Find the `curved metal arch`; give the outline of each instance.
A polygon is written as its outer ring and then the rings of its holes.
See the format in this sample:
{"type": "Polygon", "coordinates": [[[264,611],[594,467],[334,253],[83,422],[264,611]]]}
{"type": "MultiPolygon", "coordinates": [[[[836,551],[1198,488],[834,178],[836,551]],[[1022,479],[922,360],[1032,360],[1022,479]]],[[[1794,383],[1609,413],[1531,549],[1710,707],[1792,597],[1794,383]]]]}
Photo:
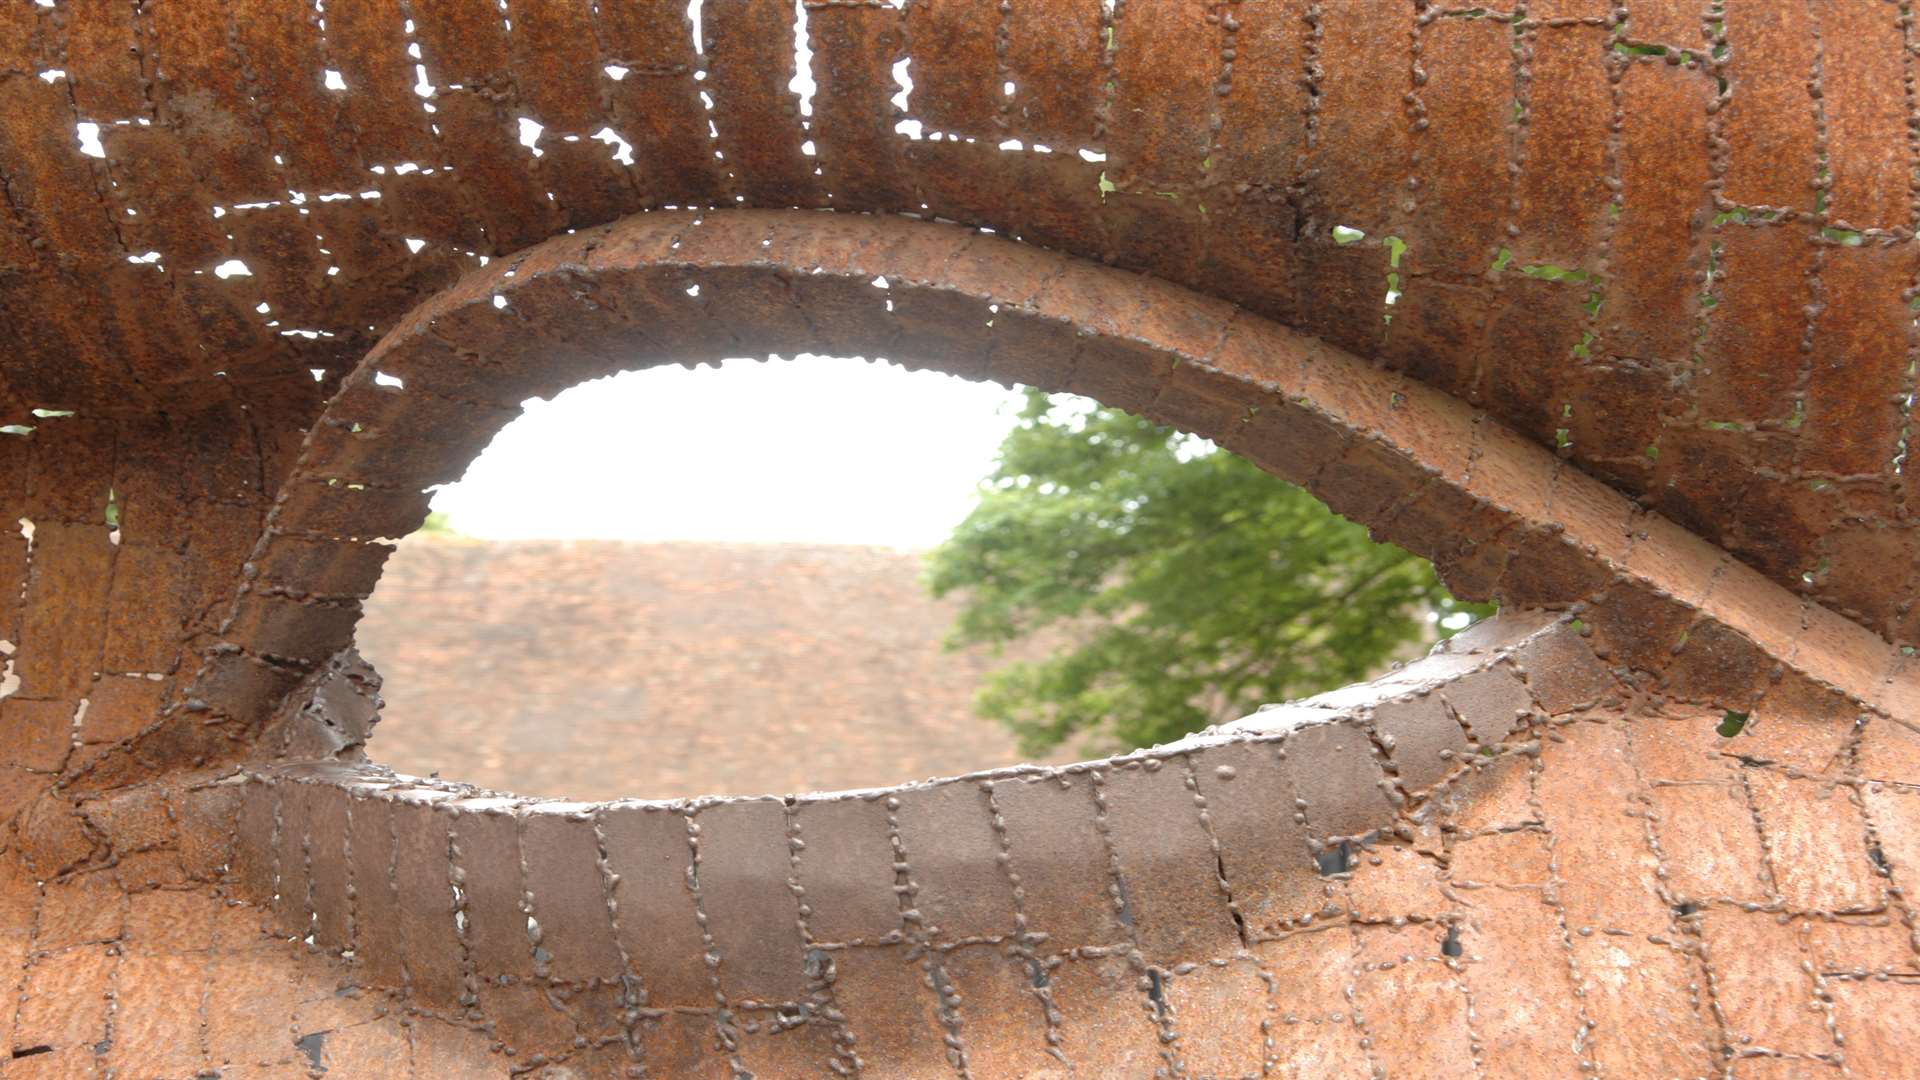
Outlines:
{"type": "MultiPolygon", "coordinates": [[[[1470,750],[1523,754],[1539,723],[1601,707],[1621,693],[1608,662],[1657,672],[1672,695],[1738,707],[1765,693],[1809,695],[1829,709],[1911,710],[1912,671],[1871,632],[1783,592],[1718,549],[1648,513],[1464,404],[1232,306],[1156,281],[957,228],[900,219],[753,211],[705,216],[650,214],[547,243],[465,280],[417,310],[360,363],[309,434],[242,577],[231,613],[182,702],[75,783],[80,789],[251,755],[233,854],[237,888],[270,908],[279,931],[372,959],[365,978],[431,1008],[456,1008],[480,986],[525,984],[568,1000],[635,983],[730,1044],[741,1007],[829,1017],[834,1032],[885,1031],[904,1002],[842,999],[885,983],[900,951],[994,941],[1041,965],[1108,954],[1140,978],[1233,964],[1252,945],[1333,910],[1321,875],[1356,843],[1392,843],[1471,775],[1470,750]],[[777,351],[896,354],[945,372],[1080,392],[1216,440],[1438,564],[1458,593],[1578,609],[1580,615],[1504,615],[1404,671],[1123,757],[1056,768],[1017,768],[859,793],[588,805],[504,796],[341,761],[274,763],[266,723],[293,710],[344,648],[392,544],[425,517],[429,486],[456,478],[525,400],[623,369],[777,351]],[[1091,841],[1047,850],[1025,879],[1009,869],[1016,830],[1039,822],[1091,841]],[[620,918],[636,909],[671,919],[671,933],[620,918]],[[342,821],[374,831],[360,847],[333,835],[342,821]]],[[[886,1067],[901,1050],[870,1042],[847,1057],[886,1067]]],[[[1126,993],[1101,1008],[1140,1009],[1126,993]]]]}
{"type": "Polygon", "coordinates": [[[900,218],[798,211],[646,213],[548,242],[471,275],[410,313],[354,370],[311,430],[239,583],[231,614],[187,692],[139,741],[146,761],[184,764],[249,755],[253,735],[308,672],[345,646],[394,540],[424,520],[430,486],[455,479],[525,400],[620,370],[786,351],[891,356],[952,374],[1075,391],[1206,437],[1310,491],[1375,534],[1433,560],[1456,594],[1523,609],[1600,602],[1589,619],[1630,667],[1676,670],[1668,690],[1681,699],[1746,702],[1756,694],[1750,674],[1783,663],[1812,686],[1879,710],[1920,711],[1920,672],[1872,632],[1782,590],[1723,551],[1651,513],[1456,399],[1232,305],[1153,279],[961,228],[900,218]]]}

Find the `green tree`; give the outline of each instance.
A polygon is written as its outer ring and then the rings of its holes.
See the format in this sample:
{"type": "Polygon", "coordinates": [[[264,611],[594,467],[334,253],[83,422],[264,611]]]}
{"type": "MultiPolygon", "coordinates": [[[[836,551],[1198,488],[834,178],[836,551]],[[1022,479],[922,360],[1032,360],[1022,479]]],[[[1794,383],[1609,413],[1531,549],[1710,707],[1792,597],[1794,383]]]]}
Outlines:
{"type": "Polygon", "coordinates": [[[430,511],[418,529],[421,533],[445,536],[459,536],[458,532],[453,528],[448,514],[441,511],[430,511]]]}
{"type": "Polygon", "coordinates": [[[977,707],[1015,732],[1024,752],[1036,754],[1080,737],[1099,747],[1151,745],[1248,712],[1261,703],[1295,698],[1364,679],[1420,644],[1438,639],[1488,608],[1457,601],[1441,585],[1429,563],[1399,548],[1370,541],[1362,527],[1335,516],[1313,496],[1210,444],[1118,411],[1088,407],[1078,399],[1031,391],[974,511],[929,558],[928,583],[936,596],[959,592],[963,603],[948,645],[1004,645],[1039,636],[1061,643],[1042,659],[1015,661],[990,676],[977,707]]]}

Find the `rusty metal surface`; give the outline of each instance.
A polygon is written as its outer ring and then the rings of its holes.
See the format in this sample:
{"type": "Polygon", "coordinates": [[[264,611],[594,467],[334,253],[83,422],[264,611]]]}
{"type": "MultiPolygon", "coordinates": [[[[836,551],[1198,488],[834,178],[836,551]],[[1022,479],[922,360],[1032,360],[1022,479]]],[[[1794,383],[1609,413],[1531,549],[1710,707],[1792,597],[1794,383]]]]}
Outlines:
{"type": "Polygon", "coordinates": [[[644,1075],[1900,1075],[1912,1051],[1920,779],[1914,483],[1915,130],[1910,12],[1881,0],[1770,4],[1532,0],[1511,10],[1406,2],[701,2],[695,3],[8,3],[0,22],[0,511],[0,764],[0,977],[13,978],[8,1075],[644,1075]],[[1218,439],[1436,562],[1457,592],[1571,609],[1423,667],[1130,760],[826,797],[567,806],[384,775],[361,760],[378,680],[342,651],[389,549],[527,396],[627,366],[813,346],[1087,394],[1218,439]],[[1724,709],[1753,715],[1745,735],[1711,734],[1724,709]]]}
{"type": "MultiPolygon", "coordinates": [[[[351,958],[384,949],[378,928],[357,929],[352,898],[391,889],[401,909],[425,910],[453,966],[403,986],[413,1007],[444,1016],[504,981],[528,987],[574,1025],[626,1009],[626,1044],[643,1048],[666,1021],[697,1024],[714,1065],[781,1077],[844,1071],[1017,1075],[1022,1068],[1086,1075],[1145,1075],[1158,1066],[1189,1075],[1250,1075],[1309,1054],[1262,1005],[1264,983],[1291,979],[1273,954],[1342,938],[1393,911],[1408,927],[1395,944],[1436,959],[1448,934],[1476,940],[1489,905],[1441,900],[1442,878],[1416,837],[1437,841],[1466,787],[1502,773],[1511,784],[1553,729],[1548,702],[1619,721],[1620,688],[1564,618],[1533,616],[1493,622],[1381,683],[1275,709],[1156,750],[1060,768],[1024,767],[876,790],[784,798],[563,803],[399,777],[377,767],[306,763],[254,771],[242,794],[234,864],[238,895],[265,902],[277,937],[313,927],[316,947],[351,958]],[[397,843],[418,860],[345,847],[336,839],[342,803],[347,819],[390,819],[397,843]],[[351,890],[318,891],[320,857],[340,851],[351,890]],[[1082,973],[1104,970],[1109,987],[1090,1001],[1067,998],[1082,973]],[[1090,1037],[1089,1024],[1118,1028],[1111,1041],[1090,1037]]],[[[1416,1016],[1383,1012],[1363,1027],[1318,1019],[1349,1068],[1366,1062],[1363,1037],[1395,1071],[1418,1060],[1416,1016]]],[[[1680,1060],[1705,1048],[1706,1029],[1689,1004],[1667,1000],[1682,1031],[1658,1049],[1680,1060]]],[[[1502,1051],[1565,1063],[1551,1026],[1502,1051]]],[[[1497,969],[1440,963],[1424,975],[1442,981],[1497,969]]],[[[1519,917],[1544,920],[1551,909],[1528,897],[1519,917]]],[[[1459,1062],[1423,1075],[1462,1075],[1459,1062]]],[[[491,1015],[502,1027],[530,1019],[491,1015]]]]}
{"type": "MultiPolygon", "coordinates": [[[[1164,748],[1065,768],[1026,767],[876,791],[761,799],[565,804],[335,762],[256,767],[234,777],[187,774],[82,800],[78,829],[37,811],[18,826],[0,944],[22,957],[15,1046],[44,1047],[61,1069],[112,1064],[137,1075],[221,1074],[474,1076],[977,1075],[1666,1076],[1784,1067],[1822,1074],[1898,1075],[1915,958],[1910,929],[1915,734],[1885,717],[1864,724],[1840,701],[1781,697],[1742,741],[1713,733],[1720,709],[1654,704],[1608,666],[1638,635],[1561,616],[1499,617],[1385,679],[1270,711],[1164,748]]],[[[1677,698],[1724,693],[1690,683],[1678,664],[1663,685],[1677,698]]]]}
{"type": "Polygon", "coordinates": [[[1085,393],[1207,437],[1319,495],[1338,511],[1433,561],[1456,594],[1515,607],[1589,605],[1621,610],[1659,605],[1683,613],[1673,651],[1685,659],[1687,636],[1712,626],[1756,664],[1780,665],[1860,707],[1920,720],[1920,665],[1867,630],[1784,590],[1662,516],[1645,511],[1481,411],[1233,306],[1143,278],[953,227],[895,219],[822,217],[804,212],[651,213],[551,241],[475,274],[412,313],[349,375],[310,433],[258,540],[244,581],[177,710],[92,770],[110,776],[153,747],[248,743],[294,682],[350,644],[361,600],[372,592],[394,538],[418,527],[425,503],[389,498],[455,479],[525,400],[622,369],[774,350],[829,351],[837,344],[901,346],[940,371],[1085,393]]]}
{"type": "MultiPolygon", "coordinates": [[[[1353,1067],[1521,1076],[1611,1059],[1628,1075],[1747,1053],[1751,1029],[1813,1062],[1841,1055],[1793,1025],[1792,997],[1766,1016],[1718,1007],[1692,989],[1703,970],[1732,996],[1769,975],[1712,956],[1713,934],[1760,934],[1760,922],[1714,922],[1758,902],[1808,929],[1846,917],[1886,931],[1909,913],[1886,888],[1880,832],[1833,823],[1805,800],[1862,800],[1907,775],[1897,755],[1862,773],[1865,740],[1901,739],[1920,702],[1912,661],[1870,631],[1777,585],[1460,402],[1227,303],[952,226],[784,212],[646,214],[556,240],[473,275],[416,310],[344,380],[291,462],[237,587],[170,705],[115,744],[40,765],[66,775],[15,827],[24,858],[76,881],[109,871],[150,825],[125,807],[179,771],[255,756],[218,891],[262,906],[268,937],[302,938],[352,961],[344,980],[424,1015],[493,1032],[508,1063],[754,1071],[998,1075],[1001,1061],[1096,1074],[1249,1075],[1336,1054],[1353,1067]],[[995,773],[850,795],[569,804],[397,777],[361,761],[376,683],[342,654],[391,545],[425,513],[420,490],[458,474],[526,398],[625,367],[835,341],[902,344],[944,371],[1085,391],[1214,438],[1436,561],[1460,593],[1572,607],[1579,616],[1503,616],[1408,670],[1125,759],[995,773]],[[1709,756],[1741,753],[1710,736],[1714,707],[1757,713],[1783,821],[1760,827],[1778,851],[1763,883],[1702,900],[1656,880],[1664,853],[1630,817],[1596,830],[1571,809],[1653,804],[1664,789],[1633,775],[1599,796],[1566,775],[1610,771],[1633,732],[1685,725],[1709,756]],[[1553,1017],[1543,1029],[1441,1021],[1478,1053],[1437,1058],[1391,1009],[1364,1026],[1333,1019],[1373,972],[1392,970],[1427,955],[1409,994],[1516,994],[1553,1017]],[[1555,903],[1474,903],[1472,869],[1449,887],[1452,848],[1513,800],[1556,806],[1532,842],[1562,856],[1555,903]],[[1555,1032],[1599,1023],[1577,1003],[1602,987],[1581,963],[1632,967],[1642,997],[1613,1003],[1612,1036],[1570,1053],[1555,1032]],[[1278,948],[1331,966],[1326,986],[1300,989],[1263,957],[1278,948]],[[1434,932],[1370,945],[1417,951],[1356,960],[1360,928],[1398,924],[1434,932]],[[1310,1033],[1275,1019],[1267,996],[1283,988],[1326,1015],[1310,1033]],[[1542,947],[1568,941],[1568,975],[1545,980],[1511,949],[1542,947]],[[1634,940],[1633,951],[1581,959],[1577,930],[1634,940]],[[1548,744],[1563,745],[1551,793],[1527,767],[1548,744]],[[1075,1023],[1108,1030],[1140,1019],[1137,1038],[1073,1035],[1075,1023]],[[1600,883],[1635,873],[1639,892],[1611,892],[1600,883]],[[1447,941],[1501,940],[1455,958],[1447,941]],[[1199,812],[1192,829],[1168,830],[1185,805],[1199,812]],[[1085,812],[1085,836],[1050,835],[1085,812]],[[1086,922],[1104,892],[1113,918],[1086,922]]],[[[1680,855],[1672,874],[1717,874],[1721,854],[1680,855]]],[[[1905,1008],[1897,982],[1859,1008],[1905,1008]]],[[[1874,973],[1905,971],[1905,954],[1876,954],[1874,973]]],[[[57,706],[37,726],[67,731],[57,706]]],[[[36,681],[46,655],[21,652],[36,681]]],[[[1861,1040],[1884,1032],[1855,1016],[1861,1040]]]]}
{"type": "Polygon", "coordinates": [[[1498,416],[1757,567],[1902,643],[1916,640],[1913,475],[1905,466],[1912,391],[1913,171],[1906,19],[1888,2],[1734,6],[1707,14],[1684,3],[1534,5],[1521,14],[1410,3],[1053,4],[981,11],[969,4],[703,3],[699,42],[686,12],[537,0],[504,15],[481,4],[414,6],[391,0],[312,11],[297,5],[11,6],[0,107],[0,309],[15,339],[0,372],[9,422],[39,406],[122,420],[239,399],[282,402],[298,424],[310,367],[336,378],[414,303],[461,271],[559,232],[658,206],[795,206],[934,214],[1211,292],[1401,368],[1498,416]],[[808,107],[791,88],[796,40],[810,46],[808,107]],[[82,154],[75,123],[99,124],[100,158],[82,154]],[[1777,331],[1727,347],[1745,324],[1772,322],[1777,331]],[[237,257],[252,276],[215,278],[213,268],[237,257]]]}

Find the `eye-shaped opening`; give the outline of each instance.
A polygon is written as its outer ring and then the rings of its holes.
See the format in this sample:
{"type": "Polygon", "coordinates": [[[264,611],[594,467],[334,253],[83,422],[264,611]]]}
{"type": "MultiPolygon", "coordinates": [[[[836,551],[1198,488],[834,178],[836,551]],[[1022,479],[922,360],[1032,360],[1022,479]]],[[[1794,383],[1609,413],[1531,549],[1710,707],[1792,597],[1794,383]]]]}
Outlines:
{"type": "MultiPolygon", "coordinates": [[[[1013,949],[1028,987],[1090,977],[1089,957],[1126,957],[1146,1014],[1168,1022],[1205,990],[1193,971],[1251,971],[1244,956],[1316,924],[1332,894],[1430,865],[1420,837],[1439,820],[1498,832],[1527,823],[1474,816],[1530,806],[1534,755],[1553,739],[1616,737],[1608,724],[1561,724],[1624,701],[1614,666],[1668,670],[1683,700],[1734,702],[1752,688],[1741,664],[1767,653],[1757,588],[1723,555],[1462,403],[1232,306],[1153,281],[948,226],[842,215],[757,213],[646,216],[550,242],[468,280],[413,313],[347,379],[310,435],[256,550],[230,616],[185,701],[150,738],[177,747],[224,732],[260,733],[281,759],[254,764],[243,793],[233,867],[241,894],[272,899],[276,926],[321,948],[421,959],[400,974],[419,1001],[455,1002],[478,984],[645,985],[649,1008],[762,1011],[775,1028],[833,1001],[871,1019],[898,1002],[940,1003],[981,992],[960,964],[978,946],[1013,949]],[[1384,677],[1271,708],[1141,751],[1059,766],[1024,765],[853,792],[575,803],[496,793],[452,781],[403,777],[359,761],[370,691],[345,649],[394,540],[425,519],[431,488],[456,478],[529,399],[630,367],[804,351],[882,356],[967,377],[1075,393],[1199,436],[1303,487],[1338,513],[1432,561],[1455,594],[1512,609],[1384,677]],[[1643,659],[1654,619],[1674,628],[1661,658],[1643,659]]],[[[1441,965],[1486,948],[1484,936],[1450,930],[1421,937],[1441,965]]]]}
{"type": "MultiPolygon", "coordinates": [[[[1601,593],[1623,575],[1621,539],[1636,515],[1624,499],[1458,401],[1235,307],[1156,281],[955,227],[859,216],[749,211],[710,214],[652,213],[552,241],[472,276],[410,315],[345,381],[310,434],[259,543],[230,617],[174,726],[217,722],[230,732],[282,727],[267,743],[291,758],[359,754],[366,720],[328,722],[322,690],[332,678],[371,694],[340,660],[394,543],[424,521],[432,491],[452,481],[520,412],[520,403],[621,371],[800,352],[877,356],[970,379],[1075,394],[1193,435],[1300,486],[1345,517],[1431,561],[1456,596],[1517,609],[1566,605],[1601,593]]],[[[1167,752],[1185,752],[1211,735],[1172,740],[1167,752]]],[[[1678,564],[1651,564],[1650,577],[1689,571],[1678,564]]],[[[1219,731],[1266,730],[1252,717],[1219,731]]],[[[1697,590],[1697,582],[1673,580],[1674,596],[1697,590]]]]}
{"type": "Polygon", "coordinates": [[[367,752],[402,774],[438,775],[520,794],[599,799],[847,790],[1033,762],[1053,765],[1168,742],[1274,702],[1334,689],[1415,657],[1471,620],[1418,557],[1372,541],[1309,495],[1207,442],[1068,394],[1050,395],[856,358],[806,356],[627,372],[530,401],[457,481],[434,492],[435,519],[389,559],[356,633],[356,649],[381,674],[381,725],[367,752]]]}
{"type": "Polygon", "coordinates": [[[624,369],[807,349],[883,355],[969,378],[1076,393],[1200,436],[1304,487],[1343,514],[1430,557],[1468,598],[1497,591],[1517,607],[1594,584],[1568,545],[1547,543],[1537,558],[1486,560],[1487,543],[1513,511],[1475,493],[1475,464],[1534,470],[1550,488],[1559,477],[1550,460],[1453,401],[1216,300],[963,230],[907,222],[743,212],[725,215],[648,215],[551,243],[469,280],[415,314],[348,378],[312,432],[270,522],[219,651],[200,680],[204,711],[245,724],[263,724],[298,672],[326,663],[345,646],[394,540],[420,524],[432,489],[454,480],[519,411],[519,402],[624,369]]]}

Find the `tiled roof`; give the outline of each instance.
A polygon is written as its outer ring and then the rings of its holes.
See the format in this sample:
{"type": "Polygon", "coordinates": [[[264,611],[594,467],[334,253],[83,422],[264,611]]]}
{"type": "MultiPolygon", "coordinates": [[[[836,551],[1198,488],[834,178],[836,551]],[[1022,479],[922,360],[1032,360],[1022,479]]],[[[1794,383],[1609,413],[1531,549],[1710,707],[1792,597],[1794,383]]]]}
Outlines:
{"type": "Polygon", "coordinates": [[[873,786],[1015,763],[1020,760],[1010,733],[972,713],[973,696],[986,673],[1003,661],[978,648],[954,653],[941,647],[956,605],[932,600],[919,580],[921,556],[882,548],[701,543],[489,542],[422,536],[407,541],[388,565],[359,634],[360,646],[385,679],[383,722],[372,753],[401,771],[442,776],[524,793],[592,798],[781,792],[873,786]]]}

